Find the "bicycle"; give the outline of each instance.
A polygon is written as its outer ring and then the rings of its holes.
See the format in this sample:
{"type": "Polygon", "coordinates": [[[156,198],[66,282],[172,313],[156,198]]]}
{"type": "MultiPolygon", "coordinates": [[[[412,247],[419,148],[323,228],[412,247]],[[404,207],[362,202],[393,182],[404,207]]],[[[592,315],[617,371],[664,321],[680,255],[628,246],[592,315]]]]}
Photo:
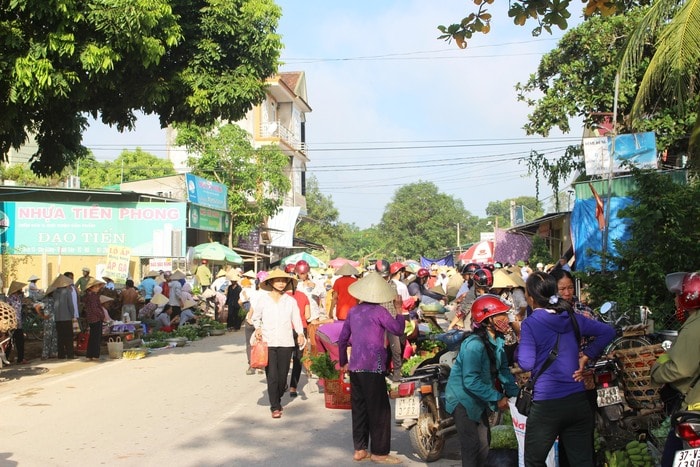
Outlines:
{"type": "Polygon", "coordinates": [[[653,345],[652,340],[646,335],[647,325],[647,319],[651,312],[646,306],[640,306],[640,315],[641,323],[637,324],[633,324],[629,315],[625,312],[618,312],[617,306],[617,302],[606,302],[597,311],[597,315],[599,320],[612,326],[615,328],[619,337],[615,339],[605,348],[604,355],[608,355],[617,350],[623,350],[640,347],[653,345]]]}
{"type": "Polygon", "coordinates": [[[23,304],[22,311],[23,320],[22,325],[24,333],[28,338],[33,338],[39,340],[43,339],[44,329],[44,319],[29,305],[23,304]]]}

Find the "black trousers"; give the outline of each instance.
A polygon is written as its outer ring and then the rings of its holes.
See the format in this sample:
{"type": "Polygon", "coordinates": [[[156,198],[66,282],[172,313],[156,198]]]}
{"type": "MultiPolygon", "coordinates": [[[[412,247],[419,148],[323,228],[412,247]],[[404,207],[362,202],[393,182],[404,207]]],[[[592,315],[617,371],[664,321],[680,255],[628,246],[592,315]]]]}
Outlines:
{"type": "Polygon", "coordinates": [[[242,322],[242,318],[240,316],[240,306],[234,306],[228,305],[227,327],[232,329],[239,330],[241,326],[242,322]]]}
{"type": "Polygon", "coordinates": [[[470,419],[467,414],[466,410],[462,404],[457,404],[453,413],[455,425],[459,438],[462,463],[462,467],[482,467],[486,466],[491,438],[488,417],[485,411],[479,423],[470,419]]]}
{"type": "Polygon", "coordinates": [[[102,334],[102,321],[97,321],[99,322],[89,323],[90,334],[89,335],[88,344],[86,354],[86,358],[99,358],[100,354],[100,349],[102,334]]]}
{"type": "Polygon", "coordinates": [[[271,411],[282,410],[281,402],[281,398],[284,393],[290,365],[290,361],[294,347],[268,347],[268,365],[265,370],[266,371],[267,387],[271,411]]]}
{"type": "Polygon", "coordinates": [[[524,459],[526,467],[544,467],[546,458],[557,436],[566,447],[566,454],[569,465],[579,467],[594,467],[594,454],[591,442],[591,434],[594,429],[594,416],[591,405],[585,392],[580,392],[561,398],[534,402],[527,423],[525,438],[525,450],[524,459]]]}
{"type": "MultiPolygon", "coordinates": [[[[13,332],[13,336],[14,346],[17,352],[17,363],[23,362],[25,353],[24,334],[23,329],[15,329],[13,332]]],[[[8,358],[9,358],[9,353],[7,354],[8,358]]]]}
{"type": "MultiPolygon", "coordinates": [[[[303,350],[300,350],[297,343],[298,334],[293,330],[293,336],[295,344],[294,350],[292,354],[292,369],[289,386],[291,388],[297,388],[299,381],[301,375],[302,367],[301,359],[303,355],[303,350]]],[[[309,337],[306,334],[306,328],[304,331],[305,337],[309,337]]]]}
{"type": "Polygon", "coordinates": [[[379,456],[388,455],[390,451],[391,431],[391,409],[384,375],[378,373],[364,372],[350,372],[352,412],[352,429],[354,450],[366,450],[372,454],[379,456]]]}
{"type": "Polygon", "coordinates": [[[74,358],[73,335],[72,319],[67,321],[63,320],[61,321],[56,321],[57,341],[57,354],[59,359],[66,358],[74,358]]]}

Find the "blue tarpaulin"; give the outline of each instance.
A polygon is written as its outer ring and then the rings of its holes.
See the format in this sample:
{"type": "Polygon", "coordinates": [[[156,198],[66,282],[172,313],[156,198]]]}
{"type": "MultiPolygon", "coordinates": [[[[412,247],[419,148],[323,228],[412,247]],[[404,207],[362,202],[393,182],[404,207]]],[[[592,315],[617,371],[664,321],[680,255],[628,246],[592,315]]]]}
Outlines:
{"type": "MultiPolygon", "coordinates": [[[[571,217],[571,229],[572,241],[576,259],[576,271],[591,270],[598,271],[602,268],[599,253],[602,249],[604,231],[599,230],[598,222],[595,216],[595,199],[576,199],[571,217]]],[[[625,241],[629,239],[628,224],[628,219],[618,217],[619,211],[630,205],[634,199],[630,197],[612,197],[610,201],[609,234],[607,246],[608,256],[614,256],[618,254],[615,245],[616,240],[625,241]]],[[[608,203],[606,198],[603,203],[608,203]]],[[[611,264],[608,262],[608,270],[611,264]]]]}
{"type": "Polygon", "coordinates": [[[420,259],[421,267],[425,268],[429,268],[431,264],[435,263],[439,266],[447,266],[454,267],[454,259],[452,253],[442,258],[436,259],[432,259],[421,256],[420,259]]]}

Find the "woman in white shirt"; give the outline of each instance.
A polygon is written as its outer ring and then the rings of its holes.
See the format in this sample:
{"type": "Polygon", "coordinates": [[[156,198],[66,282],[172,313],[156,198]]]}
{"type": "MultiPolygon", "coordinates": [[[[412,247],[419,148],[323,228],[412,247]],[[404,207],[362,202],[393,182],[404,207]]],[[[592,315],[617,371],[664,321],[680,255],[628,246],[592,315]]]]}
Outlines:
{"type": "Polygon", "coordinates": [[[295,346],[292,329],[298,333],[298,345],[304,345],[304,333],[299,310],[295,299],[285,293],[288,290],[293,290],[297,283],[296,279],[291,277],[279,269],[275,269],[260,283],[260,288],[268,293],[260,293],[255,299],[252,309],[252,321],[255,328],[255,339],[261,339],[268,344],[268,365],[265,369],[266,373],[268,395],[270,403],[272,418],[280,418],[282,414],[281,398],[285,391],[286,381],[290,366],[291,357],[295,346]]]}

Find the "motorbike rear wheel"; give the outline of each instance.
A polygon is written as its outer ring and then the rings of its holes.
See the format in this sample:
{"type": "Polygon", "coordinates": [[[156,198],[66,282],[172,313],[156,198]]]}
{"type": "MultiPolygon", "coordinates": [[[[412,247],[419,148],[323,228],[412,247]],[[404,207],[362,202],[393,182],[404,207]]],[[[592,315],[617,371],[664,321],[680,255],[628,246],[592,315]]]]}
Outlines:
{"type": "Polygon", "coordinates": [[[440,459],[445,441],[445,437],[436,435],[440,418],[438,409],[433,395],[425,395],[421,402],[421,412],[416,423],[409,431],[409,438],[412,446],[418,456],[425,462],[430,462],[440,459]]]}

